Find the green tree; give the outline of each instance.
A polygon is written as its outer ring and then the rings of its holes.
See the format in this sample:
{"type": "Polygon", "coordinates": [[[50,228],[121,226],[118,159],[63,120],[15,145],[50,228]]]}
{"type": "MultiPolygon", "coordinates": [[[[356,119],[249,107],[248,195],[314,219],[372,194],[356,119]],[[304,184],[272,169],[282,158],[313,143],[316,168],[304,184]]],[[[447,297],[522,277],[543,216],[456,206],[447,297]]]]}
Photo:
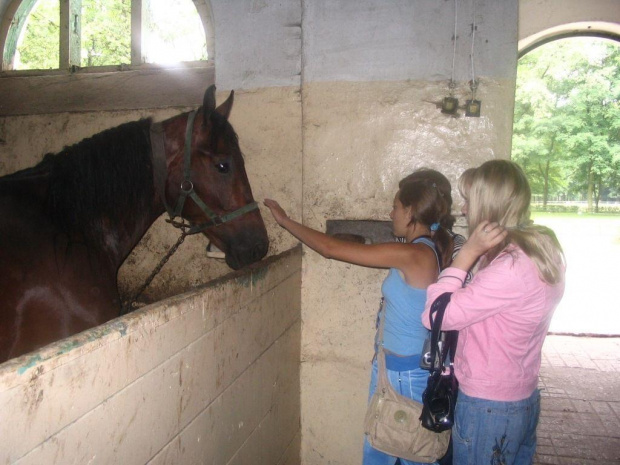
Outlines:
{"type": "Polygon", "coordinates": [[[589,210],[598,211],[602,193],[606,190],[615,189],[617,185],[617,174],[620,169],[619,150],[620,90],[619,68],[620,60],[620,50],[617,46],[602,42],[598,49],[575,69],[579,71],[574,77],[575,84],[569,95],[567,103],[563,110],[564,128],[559,136],[567,148],[570,155],[569,164],[573,167],[571,179],[572,189],[586,194],[589,210]]]}
{"type": "Polygon", "coordinates": [[[556,194],[565,189],[565,167],[561,160],[565,150],[558,135],[562,122],[560,108],[565,100],[566,91],[562,82],[556,78],[557,63],[538,50],[522,58],[520,62],[515,101],[515,112],[513,132],[513,159],[520,164],[528,176],[534,192],[542,195],[545,207],[550,194],[556,194]]]}
{"type": "MultiPolygon", "coordinates": [[[[192,0],[144,0],[144,10],[142,36],[144,53],[148,62],[185,61],[202,60],[207,58],[205,33],[198,13],[192,0]]],[[[80,36],[81,46],[80,65],[84,67],[114,65],[131,63],[131,8],[132,0],[80,0],[81,6],[80,36]]],[[[59,69],[60,32],[60,0],[38,0],[28,16],[26,25],[19,39],[14,69],[59,69]]]]}
{"type": "Polygon", "coordinates": [[[131,0],[82,0],[81,66],[96,66],[115,65],[123,63],[131,64],[131,0]]]}
{"type": "Polygon", "coordinates": [[[602,193],[617,190],[619,123],[618,103],[619,99],[619,48],[609,41],[581,38],[560,40],[540,47],[522,58],[519,63],[515,108],[515,117],[513,143],[513,159],[522,166],[531,181],[534,193],[542,194],[545,206],[550,194],[564,192],[588,198],[589,208],[597,208],[602,193]]]}
{"type": "Polygon", "coordinates": [[[14,69],[57,69],[59,65],[59,43],[60,25],[59,0],[39,0],[29,15],[20,42],[17,47],[17,57],[14,69]]]}

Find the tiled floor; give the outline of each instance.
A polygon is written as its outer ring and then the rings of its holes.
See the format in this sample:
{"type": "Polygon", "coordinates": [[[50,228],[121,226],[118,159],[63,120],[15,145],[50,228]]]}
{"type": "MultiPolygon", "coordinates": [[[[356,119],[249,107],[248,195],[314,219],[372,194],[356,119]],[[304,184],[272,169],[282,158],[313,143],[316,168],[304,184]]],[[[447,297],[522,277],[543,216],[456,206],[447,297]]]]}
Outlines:
{"type": "Polygon", "coordinates": [[[535,464],[587,465],[594,464],[620,464],[620,337],[585,337],[550,335],[545,341],[539,386],[542,390],[542,408],[538,431],[538,446],[535,464]]]}

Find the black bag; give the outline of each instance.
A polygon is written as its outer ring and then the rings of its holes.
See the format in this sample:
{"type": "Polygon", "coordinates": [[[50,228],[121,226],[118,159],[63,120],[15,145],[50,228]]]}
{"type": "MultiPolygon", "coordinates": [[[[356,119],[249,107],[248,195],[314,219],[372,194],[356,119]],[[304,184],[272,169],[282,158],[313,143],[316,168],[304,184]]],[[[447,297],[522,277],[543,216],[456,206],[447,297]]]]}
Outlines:
{"type": "Polygon", "coordinates": [[[422,396],[423,408],[420,419],[423,427],[432,431],[441,432],[452,428],[454,421],[454,412],[458,391],[458,382],[454,373],[453,363],[458,337],[458,331],[441,331],[443,316],[452,294],[447,292],[438,297],[432,304],[429,317],[431,326],[430,351],[430,372],[426,388],[422,396]],[[440,339],[443,340],[443,344],[439,344],[440,339]],[[449,362],[446,361],[449,354],[449,362]]]}

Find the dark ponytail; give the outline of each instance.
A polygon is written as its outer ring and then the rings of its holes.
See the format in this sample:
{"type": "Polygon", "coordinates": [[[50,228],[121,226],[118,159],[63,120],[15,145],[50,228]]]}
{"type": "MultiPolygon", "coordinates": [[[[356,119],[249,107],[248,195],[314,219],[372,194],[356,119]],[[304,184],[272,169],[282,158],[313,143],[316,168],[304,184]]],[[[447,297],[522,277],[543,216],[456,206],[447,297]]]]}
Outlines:
{"type": "Polygon", "coordinates": [[[451,230],[455,222],[455,218],[451,213],[452,204],[451,187],[450,183],[446,177],[438,171],[426,168],[421,168],[400,181],[399,186],[400,191],[399,198],[404,206],[412,206],[412,222],[419,222],[431,226],[437,223],[439,226],[432,236],[440,259],[441,269],[448,267],[451,263],[454,246],[454,242],[451,230]]]}
{"type": "Polygon", "coordinates": [[[442,270],[446,268],[451,265],[454,247],[454,243],[452,234],[450,234],[449,230],[440,225],[440,228],[434,233],[432,238],[436,246],[440,260],[441,268],[442,270]]]}

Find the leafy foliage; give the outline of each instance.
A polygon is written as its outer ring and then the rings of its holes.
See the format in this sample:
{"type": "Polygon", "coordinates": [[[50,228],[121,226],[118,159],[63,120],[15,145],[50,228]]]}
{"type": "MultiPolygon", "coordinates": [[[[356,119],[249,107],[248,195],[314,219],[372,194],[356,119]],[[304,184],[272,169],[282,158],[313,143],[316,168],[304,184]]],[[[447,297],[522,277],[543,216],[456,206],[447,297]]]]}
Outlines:
{"type": "Polygon", "coordinates": [[[57,69],[60,61],[59,55],[60,15],[59,0],[39,0],[34,7],[28,17],[20,42],[17,47],[17,51],[14,68],[19,69],[57,69]]]}
{"type": "Polygon", "coordinates": [[[124,64],[131,64],[131,0],[82,0],[82,26],[81,49],[81,66],[98,66],[124,64]]]}
{"type": "Polygon", "coordinates": [[[540,47],[522,58],[519,63],[515,107],[513,142],[513,159],[523,167],[531,182],[534,193],[542,194],[544,205],[551,194],[561,194],[574,198],[587,198],[590,208],[603,197],[617,196],[620,189],[619,177],[620,167],[620,48],[609,40],[574,38],[559,40],[540,47]]]}

